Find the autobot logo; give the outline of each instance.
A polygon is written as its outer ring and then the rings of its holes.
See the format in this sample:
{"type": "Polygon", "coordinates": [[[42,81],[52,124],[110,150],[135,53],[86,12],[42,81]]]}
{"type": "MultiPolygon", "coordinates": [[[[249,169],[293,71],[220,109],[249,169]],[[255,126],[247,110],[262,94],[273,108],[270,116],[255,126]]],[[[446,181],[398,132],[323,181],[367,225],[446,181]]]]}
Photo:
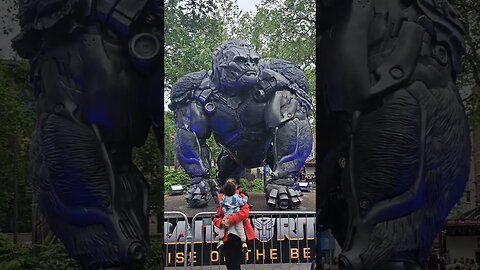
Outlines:
{"type": "Polygon", "coordinates": [[[263,242],[267,242],[274,237],[274,228],[275,220],[274,218],[266,217],[260,217],[262,218],[257,218],[253,220],[253,223],[256,235],[257,235],[257,239],[263,242]]]}

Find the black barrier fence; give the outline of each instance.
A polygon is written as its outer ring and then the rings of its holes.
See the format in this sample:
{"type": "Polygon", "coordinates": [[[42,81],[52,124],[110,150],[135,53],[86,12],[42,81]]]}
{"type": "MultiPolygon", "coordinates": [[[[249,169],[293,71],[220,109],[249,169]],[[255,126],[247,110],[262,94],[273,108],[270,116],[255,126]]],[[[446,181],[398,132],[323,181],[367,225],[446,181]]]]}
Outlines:
{"type": "Polygon", "coordinates": [[[164,246],[164,254],[166,254],[166,258],[163,259],[166,263],[166,266],[180,267],[187,268],[187,260],[185,260],[185,252],[188,248],[187,247],[188,242],[187,242],[189,231],[190,226],[188,223],[188,219],[184,213],[175,211],[169,211],[164,213],[164,240],[166,244],[164,246]]]}

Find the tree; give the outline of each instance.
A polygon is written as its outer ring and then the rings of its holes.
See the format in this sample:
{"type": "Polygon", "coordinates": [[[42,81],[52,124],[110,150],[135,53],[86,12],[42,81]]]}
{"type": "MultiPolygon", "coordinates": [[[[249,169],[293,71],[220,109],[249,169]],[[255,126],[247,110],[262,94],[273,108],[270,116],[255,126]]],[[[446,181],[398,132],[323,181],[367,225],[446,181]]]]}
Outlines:
{"type": "Polygon", "coordinates": [[[31,134],[35,117],[32,108],[32,102],[33,98],[27,81],[28,73],[28,65],[23,62],[4,61],[0,63],[0,124],[0,174],[0,231],[11,232],[15,229],[13,222],[18,221],[18,231],[30,231],[31,227],[31,186],[28,177],[28,151],[30,143],[31,134]],[[18,208],[18,218],[14,220],[15,208],[18,208]]]}
{"type": "Polygon", "coordinates": [[[459,80],[459,86],[467,90],[465,101],[470,120],[473,127],[477,127],[480,122],[480,16],[480,2],[476,0],[457,0],[452,1],[454,6],[460,13],[466,28],[465,40],[466,50],[463,63],[463,70],[459,80]]]}
{"type": "Polygon", "coordinates": [[[173,146],[174,140],[174,134],[175,132],[173,116],[173,112],[169,111],[165,111],[164,116],[164,139],[165,151],[164,162],[165,166],[174,166],[175,164],[175,158],[173,146]]]}
{"type": "Polygon", "coordinates": [[[158,215],[161,215],[163,207],[163,165],[164,167],[163,161],[158,144],[153,132],[151,131],[145,143],[142,147],[134,149],[132,158],[134,163],[139,169],[149,184],[148,204],[151,211],[158,215]]]}
{"type": "Polygon", "coordinates": [[[315,93],[315,47],[316,43],[315,26],[315,1],[301,0],[265,0],[259,5],[256,13],[247,12],[242,14],[234,0],[210,1],[205,0],[193,2],[189,1],[167,0],[165,6],[165,76],[167,84],[167,89],[182,76],[191,72],[211,69],[211,53],[225,40],[233,38],[243,39],[255,46],[260,56],[264,58],[281,58],[298,64],[307,74],[310,84],[310,93],[313,97],[315,93]]]}
{"type": "MultiPolygon", "coordinates": [[[[316,2],[308,0],[264,0],[258,7],[257,12],[253,14],[249,13],[242,14],[239,25],[235,27],[234,36],[248,41],[255,46],[260,56],[264,58],[278,58],[290,61],[296,64],[305,72],[309,82],[309,94],[315,102],[316,88],[316,69],[315,65],[316,61],[316,32],[315,30],[316,2]]],[[[315,105],[312,113],[315,115],[315,105]]]]}
{"type": "MultiPolygon", "coordinates": [[[[165,4],[165,72],[167,97],[172,85],[182,76],[188,73],[211,68],[211,56],[213,52],[223,41],[233,38],[243,39],[255,46],[260,56],[265,59],[274,58],[284,59],[295,63],[304,70],[309,81],[309,92],[314,102],[316,89],[315,85],[315,45],[315,1],[303,0],[265,0],[258,6],[257,13],[239,11],[236,0],[207,1],[190,1],[168,0],[165,4]]],[[[169,143],[173,145],[173,115],[165,115],[165,137],[166,156],[173,147],[168,147],[169,143]]],[[[220,150],[220,148],[211,137],[207,142],[212,151],[212,157],[216,157],[220,150]]],[[[170,158],[166,157],[167,164],[172,165],[170,158]]],[[[311,112],[315,114],[315,107],[311,112]]]]}
{"type": "Polygon", "coordinates": [[[225,40],[225,36],[224,27],[218,17],[219,14],[217,4],[213,1],[209,0],[193,1],[166,0],[165,5],[165,43],[164,47],[165,53],[165,79],[167,89],[181,77],[189,73],[201,70],[209,70],[211,61],[211,55],[215,48],[225,40]]]}

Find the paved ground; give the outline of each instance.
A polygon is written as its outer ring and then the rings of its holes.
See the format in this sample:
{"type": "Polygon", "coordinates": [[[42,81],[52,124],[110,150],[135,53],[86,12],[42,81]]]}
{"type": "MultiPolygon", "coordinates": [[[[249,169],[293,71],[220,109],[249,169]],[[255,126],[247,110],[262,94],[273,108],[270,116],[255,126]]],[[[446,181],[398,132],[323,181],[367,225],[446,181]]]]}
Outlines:
{"type": "MultiPolygon", "coordinates": [[[[279,264],[251,265],[242,265],[241,268],[243,270],[277,270],[275,269],[282,270],[309,270],[310,268],[310,264],[300,263],[302,264],[279,264]]],[[[208,267],[196,266],[192,269],[197,270],[226,270],[226,266],[216,266],[208,267]]],[[[181,270],[185,268],[177,267],[167,267],[163,269],[170,270],[181,270]]],[[[189,270],[192,268],[188,267],[185,269],[189,270]]]]}
{"type": "MultiPolygon", "coordinates": [[[[185,213],[189,217],[193,217],[196,213],[203,212],[212,212],[216,211],[216,205],[213,200],[210,201],[208,207],[200,209],[188,208],[185,200],[182,194],[177,196],[165,196],[164,203],[165,201],[165,211],[179,211],[185,213]]],[[[249,202],[252,202],[253,206],[252,211],[267,211],[271,210],[266,206],[265,201],[265,197],[264,193],[260,192],[249,192],[249,202]]],[[[315,199],[316,193],[314,192],[304,192],[303,201],[301,206],[299,209],[295,209],[295,211],[315,211],[316,207],[316,203],[315,199]]]]}

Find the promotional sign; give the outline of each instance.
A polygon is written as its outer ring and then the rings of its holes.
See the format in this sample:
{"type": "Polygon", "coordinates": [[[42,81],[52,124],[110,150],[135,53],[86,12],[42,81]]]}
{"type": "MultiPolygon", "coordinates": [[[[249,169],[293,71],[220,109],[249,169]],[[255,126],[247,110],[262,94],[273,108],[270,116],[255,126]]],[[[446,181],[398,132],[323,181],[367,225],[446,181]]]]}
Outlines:
{"type": "MultiPolygon", "coordinates": [[[[298,263],[307,263],[314,260],[315,246],[315,216],[307,217],[304,216],[292,217],[273,216],[265,216],[251,217],[250,221],[258,238],[252,241],[248,241],[248,251],[244,256],[245,264],[298,263]]],[[[183,220],[166,220],[164,225],[165,257],[166,266],[180,266],[184,264],[186,260],[193,255],[194,265],[198,266],[205,265],[215,265],[224,264],[224,256],[221,249],[217,250],[217,244],[219,240],[219,229],[212,224],[212,217],[200,219],[195,221],[194,230],[193,234],[190,225],[183,220]],[[194,248],[192,255],[191,244],[193,240],[194,248]],[[187,241],[187,252],[185,252],[185,241],[187,241]]]]}
{"type": "Polygon", "coordinates": [[[445,225],[448,226],[480,226],[480,220],[462,219],[464,220],[458,219],[448,219],[450,220],[446,220],[445,225]]]}

